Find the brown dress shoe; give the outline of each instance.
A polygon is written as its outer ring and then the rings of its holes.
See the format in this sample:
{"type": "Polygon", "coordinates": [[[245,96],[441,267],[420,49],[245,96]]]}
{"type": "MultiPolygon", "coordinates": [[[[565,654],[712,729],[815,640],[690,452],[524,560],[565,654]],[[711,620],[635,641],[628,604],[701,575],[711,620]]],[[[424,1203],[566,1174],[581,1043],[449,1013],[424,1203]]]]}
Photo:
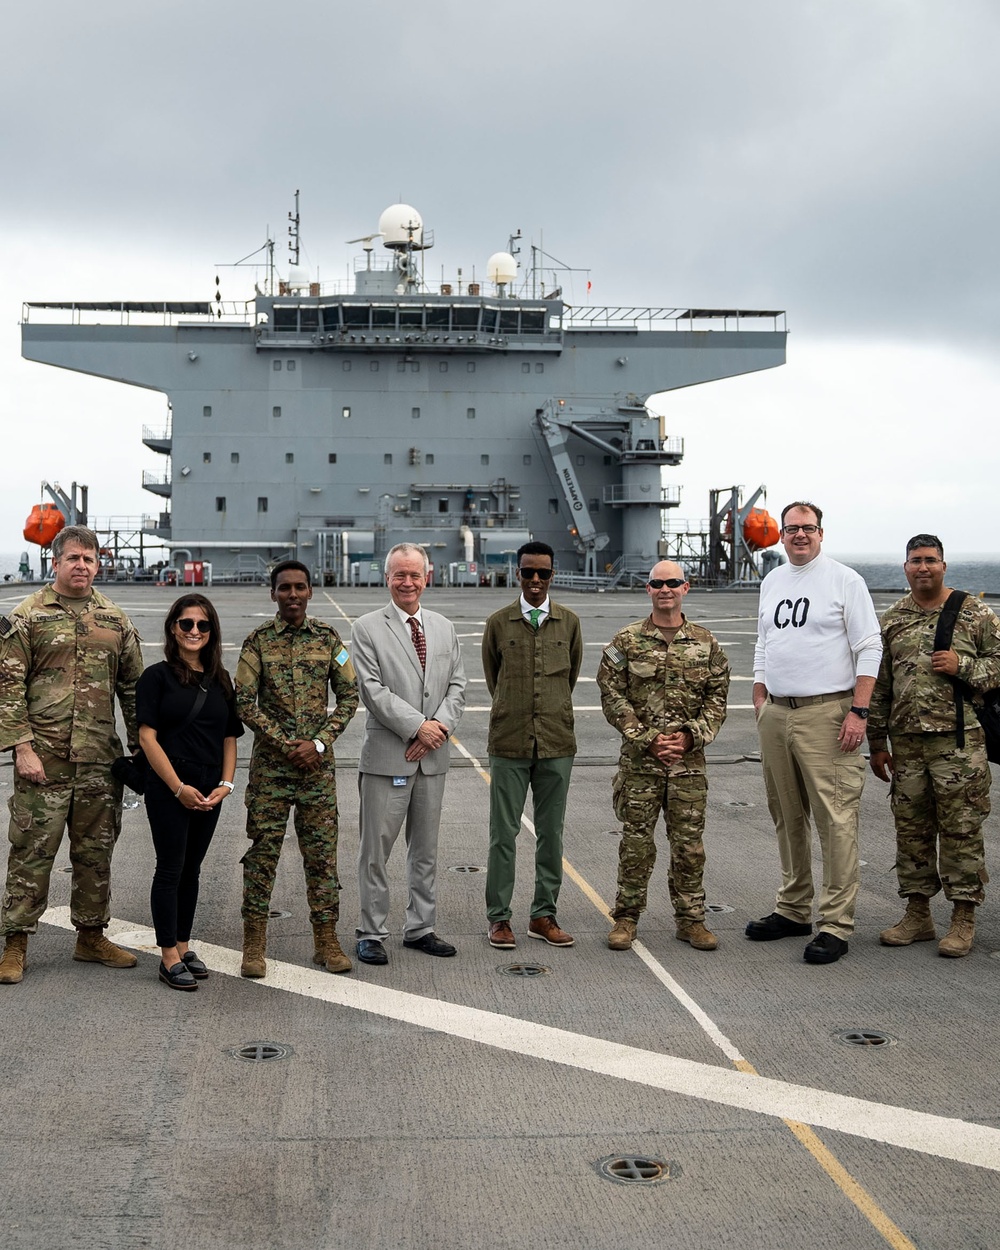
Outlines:
{"type": "Polygon", "coordinates": [[[544,941],[553,946],[564,947],[572,946],[574,942],[573,937],[559,927],[554,917],[548,916],[530,920],[528,928],[528,936],[544,941]]]}
{"type": "Polygon", "coordinates": [[[508,921],[503,920],[489,923],[488,937],[489,943],[493,948],[508,949],[514,948],[516,944],[514,936],[508,921]]]}

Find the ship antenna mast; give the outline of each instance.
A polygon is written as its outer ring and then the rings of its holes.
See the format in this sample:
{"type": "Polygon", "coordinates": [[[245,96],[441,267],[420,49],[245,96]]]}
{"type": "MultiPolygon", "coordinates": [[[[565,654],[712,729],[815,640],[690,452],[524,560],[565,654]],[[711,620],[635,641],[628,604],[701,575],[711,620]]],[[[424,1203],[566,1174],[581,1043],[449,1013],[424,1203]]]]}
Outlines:
{"type": "Polygon", "coordinates": [[[289,247],[291,265],[299,266],[300,244],[300,238],[299,189],[296,189],[294,195],[295,211],[288,214],[289,222],[288,233],[290,237],[289,247]]]}

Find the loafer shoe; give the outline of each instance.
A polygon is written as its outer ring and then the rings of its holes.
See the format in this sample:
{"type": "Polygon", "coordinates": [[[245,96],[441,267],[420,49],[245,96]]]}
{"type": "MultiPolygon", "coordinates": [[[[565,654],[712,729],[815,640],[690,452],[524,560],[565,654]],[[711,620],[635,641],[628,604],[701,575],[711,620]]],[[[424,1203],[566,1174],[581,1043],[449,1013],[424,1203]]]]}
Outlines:
{"type": "Polygon", "coordinates": [[[502,920],[489,923],[488,937],[489,943],[492,947],[502,949],[510,949],[516,946],[515,938],[508,921],[502,920]]]}
{"type": "Polygon", "coordinates": [[[419,950],[432,956],[447,957],[457,955],[456,947],[438,938],[436,934],[432,932],[412,941],[404,940],[403,945],[408,949],[419,950]]]}
{"type": "Polygon", "coordinates": [[[562,947],[568,947],[574,945],[574,938],[569,934],[561,929],[553,916],[547,916],[530,920],[528,928],[528,937],[542,940],[553,946],[562,947]]]}
{"type": "Polygon", "coordinates": [[[357,957],[363,963],[375,965],[385,965],[389,961],[382,942],[374,939],[363,939],[358,941],[356,949],[357,957]]]}
{"type": "Polygon", "coordinates": [[[806,962],[813,964],[825,964],[835,962],[848,952],[848,942],[827,931],[821,931],[816,936],[805,948],[803,957],[806,962]]]}
{"type": "Polygon", "coordinates": [[[775,911],[769,915],[758,920],[749,922],[745,929],[745,934],[750,940],[761,941],[775,940],[791,936],[806,936],[812,934],[812,924],[792,921],[775,911]]]}
{"type": "Polygon", "coordinates": [[[200,980],[208,978],[209,973],[207,967],[200,959],[194,951],[189,950],[182,957],[182,961],[195,978],[200,980]]]}
{"type": "Polygon", "coordinates": [[[173,965],[168,969],[161,961],[158,975],[160,981],[175,989],[189,991],[197,990],[197,983],[192,973],[182,961],[173,965]]]}

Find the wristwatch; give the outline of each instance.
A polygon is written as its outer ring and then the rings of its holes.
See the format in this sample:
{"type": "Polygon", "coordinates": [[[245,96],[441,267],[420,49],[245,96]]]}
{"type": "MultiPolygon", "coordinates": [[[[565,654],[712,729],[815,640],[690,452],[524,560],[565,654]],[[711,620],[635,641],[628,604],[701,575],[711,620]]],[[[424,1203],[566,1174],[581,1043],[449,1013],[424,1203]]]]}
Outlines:
{"type": "Polygon", "coordinates": [[[849,711],[864,720],[868,720],[870,709],[866,707],[862,708],[863,707],[852,706],[849,711]]]}
{"type": "Polygon", "coordinates": [[[326,749],[325,744],[321,740],[317,739],[313,739],[313,744],[318,754],[322,755],[326,749]]]}

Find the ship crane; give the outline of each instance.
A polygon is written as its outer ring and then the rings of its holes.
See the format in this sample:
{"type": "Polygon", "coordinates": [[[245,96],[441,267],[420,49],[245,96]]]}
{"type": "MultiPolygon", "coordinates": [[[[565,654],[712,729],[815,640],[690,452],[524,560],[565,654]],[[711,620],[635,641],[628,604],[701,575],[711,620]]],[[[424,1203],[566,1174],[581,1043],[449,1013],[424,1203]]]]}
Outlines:
{"type": "Polygon", "coordinates": [[[597,531],[589,511],[567,448],[567,435],[572,432],[573,421],[558,419],[555,415],[554,405],[550,404],[537,412],[537,426],[544,440],[555,476],[573,521],[571,530],[575,548],[585,559],[584,574],[596,577],[596,554],[609,546],[609,534],[597,531]]]}

